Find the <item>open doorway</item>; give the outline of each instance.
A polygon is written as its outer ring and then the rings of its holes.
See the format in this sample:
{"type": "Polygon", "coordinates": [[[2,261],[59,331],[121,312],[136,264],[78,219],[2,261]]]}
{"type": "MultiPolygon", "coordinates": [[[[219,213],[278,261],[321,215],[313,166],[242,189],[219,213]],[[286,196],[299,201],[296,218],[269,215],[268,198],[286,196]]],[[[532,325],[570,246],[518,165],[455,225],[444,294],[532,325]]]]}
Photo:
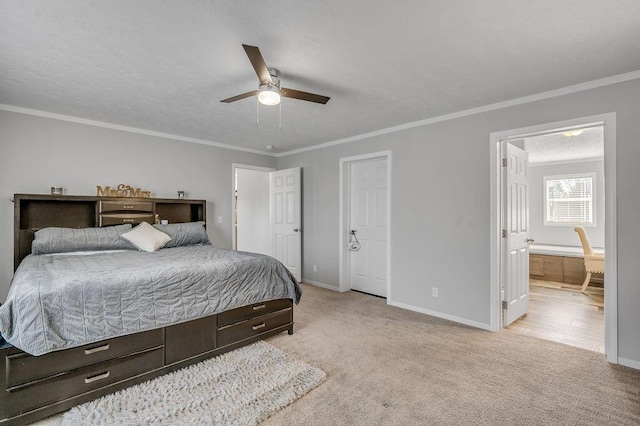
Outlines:
{"type": "Polygon", "coordinates": [[[527,242],[529,250],[529,271],[528,276],[529,296],[528,311],[506,327],[514,332],[570,345],[604,354],[604,277],[602,273],[587,274],[585,267],[585,255],[580,236],[575,230],[578,226],[589,241],[595,256],[604,255],[605,220],[604,197],[604,126],[598,125],[531,136],[506,141],[524,150],[528,158],[528,217],[527,242]]]}
{"type": "Polygon", "coordinates": [[[615,114],[604,115],[491,134],[492,152],[492,189],[491,194],[492,230],[491,261],[492,291],[492,329],[497,331],[511,324],[511,329],[526,334],[605,353],[609,361],[617,364],[617,289],[615,215],[615,114]],[[596,252],[604,250],[607,274],[603,277],[594,274],[582,291],[586,276],[584,254],[579,235],[573,229],[582,225],[592,242],[596,252]],[[511,149],[525,154],[520,163],[532,161],[526,168],[524,189],[512,183],[520,179],[514,171],[511,149]],[[522,193],[528,193],[528,197],[518,197],[522,193]]]}
{"type": "Polygon", "coordinates": [[[244,165],[233,164],[233,200],[232,204],[233,210],[233,231],[232,236],[233,248],[237,250],[272,255],[271,223],[270,218],[270,173],[276,169],[244,165]]]}
{"type": "Polygon", "coordinates": [[[281,170],[246,165],[232,164],[232,247],[237,250],[269,255],[280,261],[300,282],[302,278],[302,191],[301,168],[297,167],[281,170]]]}

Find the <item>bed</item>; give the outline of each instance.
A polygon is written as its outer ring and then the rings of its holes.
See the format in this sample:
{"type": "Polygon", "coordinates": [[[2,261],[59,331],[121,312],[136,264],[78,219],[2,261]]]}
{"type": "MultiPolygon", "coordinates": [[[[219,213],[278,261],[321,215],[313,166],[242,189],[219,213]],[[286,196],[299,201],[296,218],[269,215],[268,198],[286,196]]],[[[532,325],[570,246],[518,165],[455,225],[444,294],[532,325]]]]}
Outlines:
{"type": "Polygon", "coordinates": [[[17,268],[7,300],[0,308],[0,329],[9,342],[0,348],[0,378],[3,388],[0,404],[0,423],[21,424],[42,418],[95,398],[284,331],[293,334],[293,304],[302,296],[298,283],[282,264],[267,256],[225,250],[210,244],[203,229],[206,203],[202,200],[145,199],[138,204],[129,199],[118,200],[93,197],[66,197],[15,195],[17,268]],[[147,218],[171,217],[171,225],[156,227],[174,238],[165,248],[149,252],[137,250],[121,237],[132,235],[128,229],[147,218]],[[205,238],[183,233],[182,229],[189,229],[205,238]],[[117,219],[110,221],[103,220],[108,214],[117,219]],[[81,228],[61,231],[60,227],[81,228]],[[82,250],[77,250],[77,241],[81,241],[82,250]]]}

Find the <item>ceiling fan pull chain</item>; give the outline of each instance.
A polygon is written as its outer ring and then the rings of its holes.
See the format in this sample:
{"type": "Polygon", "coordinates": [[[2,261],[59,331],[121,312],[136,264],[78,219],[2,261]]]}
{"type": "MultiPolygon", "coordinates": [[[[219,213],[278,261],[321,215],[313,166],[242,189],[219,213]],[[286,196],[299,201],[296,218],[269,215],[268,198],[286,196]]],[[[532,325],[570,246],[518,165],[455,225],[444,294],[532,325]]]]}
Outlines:
{"type": "Polygon", "coordinates": [[[281,132],[282,126],[282,102],[280,102],[279,105],[279,129],[281,132]]]}
{"type": "Polygon", "coordinates": [[[258,128],[259,126],[259,104],[260,104],[258,100],[257,99],[256,116],[256,124],[258,128]]]}

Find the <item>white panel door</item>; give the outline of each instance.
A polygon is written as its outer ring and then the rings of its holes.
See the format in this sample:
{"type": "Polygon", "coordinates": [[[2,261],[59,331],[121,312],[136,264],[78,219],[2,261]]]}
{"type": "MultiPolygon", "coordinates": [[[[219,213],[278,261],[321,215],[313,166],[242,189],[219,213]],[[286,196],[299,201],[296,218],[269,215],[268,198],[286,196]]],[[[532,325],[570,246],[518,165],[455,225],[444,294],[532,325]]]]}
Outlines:
{"type": "Polygon", "coordinates": [[[349,230],[355,230],[360,246],[359,251],[349,251],[349,274],[351,288],[357,290],[383,297],[387,296],[387,209],[388,198],[387,177],[387,159],[377,159],[377,160],[357,162],[350,164],[349,210],[350,214],[349,230]]]}
{"type": "Polygon", "coordinates": [[[273,256],[286,266],[299,282],[301,281],[301,214],[301,167],[275,171],[270,173],[271,187],[271,215],[273,256]]]}
{"type": "Polygon", "coordinates": [[[506,302],[503,312],[503,324],[507,326],[528,312],[529,299],[529,249],[528,244],[529,218],[528,152],[506,142],[506,164],[504,176],[504,218],[503,251],[504,257],[503,261],[504,269],[503,281],[504,285],[504,296],[502,300],[506,302]]]}

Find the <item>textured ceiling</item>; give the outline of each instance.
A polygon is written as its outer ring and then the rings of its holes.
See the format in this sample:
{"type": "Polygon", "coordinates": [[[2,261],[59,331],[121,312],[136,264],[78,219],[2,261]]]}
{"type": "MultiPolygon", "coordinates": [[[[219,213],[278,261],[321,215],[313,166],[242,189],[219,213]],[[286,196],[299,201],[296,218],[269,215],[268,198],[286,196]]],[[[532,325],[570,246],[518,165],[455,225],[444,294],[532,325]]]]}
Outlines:
{"type": "Polygon", "coordinates": [[[76,0],[3,0],[0,4],[0,103],[261,150],[269,143],[281,152],[334,140],[640,69],[640,1],[558,0],[411,0],[399,2],[354,0],[293,1],[287,0],[240,1],[76,0]],[[258,45],[268,65],[280,69],[283,86],[332,97],[326,106],[284,98],[282,106],[282,130],[278,130],[278,107],[260,107],[260,127],[256,125],[255,97],[225,105],[219,100],[257,88],[257,78],[240,44],[258,45]]]}
{"type": "Polygon", "coordinates": [[[524,138],[524,145],[525,149],[529,154],[529,164],[546,163],[595,159],[602,159],[604,156],[604,130],[602,126],[585,129],[580,135],[568,137],[560,133],[524,138]]]}

